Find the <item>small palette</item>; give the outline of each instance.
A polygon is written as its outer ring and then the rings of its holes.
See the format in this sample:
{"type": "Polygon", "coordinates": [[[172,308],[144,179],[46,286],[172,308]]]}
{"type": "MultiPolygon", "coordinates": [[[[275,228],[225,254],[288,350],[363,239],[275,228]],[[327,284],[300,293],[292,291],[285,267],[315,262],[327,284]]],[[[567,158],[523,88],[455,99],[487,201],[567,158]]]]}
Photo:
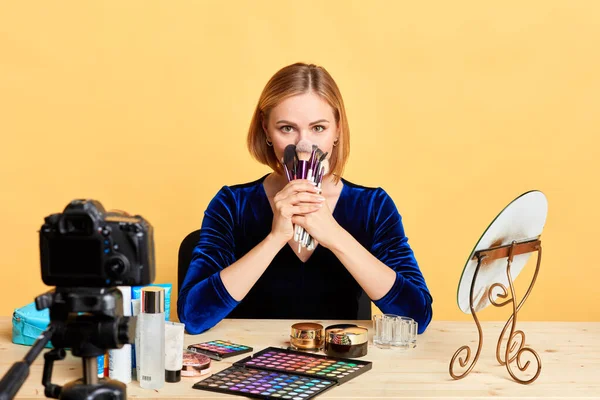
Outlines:
{"type": "Polygon", "coordinates": [[[193,385],[193,388],[203,390],[262,399],[282,399],[303,400],[310,399],[324,392],[337,384],[334,380],[310,378],[293,374],[232,366],[193,385]]]}
{"type": "Polygon", "coordinates": [[[190,351],[188,350],[184,350],[183,357],[183,363],[181,373],[181,377],[196,377],[200,376],[205,375],[211,372],[211,360],[208,356],[190,351]]]}
{"type": "Polygon", "coordinates": [[[372,368],[372,363],[367,361],[363,361],[318,355],[302,352],[284,349],[269,347],[251,356],[234,363],[235,366],[282,372],[315,378],[332,380],[340,384],[345,382],[358,376],[372,368]]]}
{"type": "Polygon", "coordinates": [[[251,347],[220,340],[212,341],[189,345],[188,350],[205,355],[215,360],[219,361],[225,358],[231,357],[250,352],[253,350],[251,347]]]}

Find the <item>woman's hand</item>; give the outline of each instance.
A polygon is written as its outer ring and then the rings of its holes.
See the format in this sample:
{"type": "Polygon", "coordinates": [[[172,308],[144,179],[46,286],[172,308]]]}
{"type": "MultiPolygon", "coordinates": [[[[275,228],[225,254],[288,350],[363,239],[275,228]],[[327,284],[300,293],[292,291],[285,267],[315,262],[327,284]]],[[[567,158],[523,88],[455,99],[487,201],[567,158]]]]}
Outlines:
{"type": "Polygon", "coordinates": [[[292,220],[292,216],[305,216],[314,213],[324,207],[325,198],[318,194],[318,192],[314,184],[307,180],[301,180],[297,179],[290,182],[279,192],[274,196],[274,215],[271,233],[273,237],[280,241],[282,246],[292,239],[294,235],[294,227],[292,220]]]}
{"type": "Polygon", "coordinates": [[[292,219],[292,223],[300,226],[306,230],[318,243],[327,248],[333,245],[335,240],[339,235],[341,227],[334,218],[326,201],[321,208],[314,212],[303,215],[295,215],[292,219]]]}

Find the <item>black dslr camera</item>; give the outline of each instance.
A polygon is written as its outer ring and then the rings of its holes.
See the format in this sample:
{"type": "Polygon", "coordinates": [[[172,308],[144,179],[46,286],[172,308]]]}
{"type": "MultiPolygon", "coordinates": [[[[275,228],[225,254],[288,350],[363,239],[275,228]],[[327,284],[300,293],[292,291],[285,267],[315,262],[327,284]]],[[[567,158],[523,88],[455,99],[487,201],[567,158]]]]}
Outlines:
{"type": "Polygon", "coordinates": [[[43,283],[50,286],[85,287],[136,286],[151,284],[154,280],[155,266],[153,232],[152,226],[140,216],[130,216],[123,212],[106,212],[101,204],[94,200],[74,200],[64,210],[62,214],[53,214],[45,218],[45,222],[40,231],[40,251],[43,283]]]}
{"type": "Polygon", "coordinates": [[[125,316],[122,294],[116,286],[143,286],[154,282],[155,273],[153,227],[139,215],[131,216],[124,212],[106,212],[100,202],[93,200],[73,200],[62,213],[49,215],[40,229],[39,238],[42,280],[45,284],[56,288],[37,297],[35,301],[37,310],[50,309],[50,324],[35,342],[23,361],[15,363],[0,382],[0,400],[12,399],[27,378],[30,366],[48,342],[52,341],[53,349],[44,354],[45,363],[42,380],[46,397],[67,400],[120,400],[126,398],[126,384],[105,378],[97,379],[97,356],[104,354],[110,349],[118,349],[134,340],[136,323],[135,318],[125,316]],[[82,358],[83,378],[61,386],[51,383],[53,363],[65,359],[66,349],[70,349],[73,356],[82,358]]]}

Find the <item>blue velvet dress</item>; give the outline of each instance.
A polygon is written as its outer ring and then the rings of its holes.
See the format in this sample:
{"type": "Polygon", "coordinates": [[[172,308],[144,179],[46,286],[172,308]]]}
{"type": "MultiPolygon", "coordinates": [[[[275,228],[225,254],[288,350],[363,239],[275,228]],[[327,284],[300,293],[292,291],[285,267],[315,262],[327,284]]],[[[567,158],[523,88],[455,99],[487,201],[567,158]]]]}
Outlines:
{"type": "MultiPolygon", "coordinates": [[[[337,319],[352,320],[357,318],[358,299],[362,293],[362,288],[330,250],[319,245],[304,264],[288,244],[283,247],[244,299],[238,303],[227,291],[220,277],[220,271],[242,257],[264,239],[271,231],[273,213],[263,185],[266,175],[253,182],[232,186],[224,186],[211,201],[205,213],[198,243],[193,252],[193,257],[178,297],[178,315],[189,333],[196,334],[208,330],[226,317],[277,318],[304,320],[337,319]]],[[[401,218],[391,197],[382,188],[367,188],[342,179],[343,187],[333,215],[337,222],[377,258],[396,272],[396,280],[389,292],[373,302],[382,312],[411,317],[419,323],[419,333],[423,332],[432,318],[432,299],[404,231],[401,218]]]]}

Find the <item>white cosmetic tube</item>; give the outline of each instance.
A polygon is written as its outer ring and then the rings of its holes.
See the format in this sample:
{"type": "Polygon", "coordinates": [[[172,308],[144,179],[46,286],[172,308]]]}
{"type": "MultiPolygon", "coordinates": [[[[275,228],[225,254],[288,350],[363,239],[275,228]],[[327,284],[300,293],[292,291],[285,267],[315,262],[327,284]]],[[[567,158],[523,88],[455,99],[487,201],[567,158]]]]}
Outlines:
{"type": "Polygon", "coordinates": [[[140,357],[140,333],[139,326],[140,328],[139,320],[139,316],[141,309],[141,299],[131,299],[132,314],[137,320],[135,335],[135,339],[134,350],[132,354],[132,374],[137,381],[139,379],[140,357]]]}
{"type": "MultiPolygon", "coordinates": [[[[131,344],[124,344],[121,349],[113,349],[109,350],[109,375],[110,379],[121,381],[123,383],[127,384],[131,382],[131,365],[132,361],[131,357],[131,344]]],[[[131,316],[131,287],[125,286],[118,287],[122,294],[123,306],[123,316],[131,316]]]]}
{"type": "Polygon", "coordinates": [[[171,322],[165,322],[165,381],[171,383],[179,382],[181,379],[181,370],[183,366],[184,329],[185,325],[181,323],[171,322]]]}

